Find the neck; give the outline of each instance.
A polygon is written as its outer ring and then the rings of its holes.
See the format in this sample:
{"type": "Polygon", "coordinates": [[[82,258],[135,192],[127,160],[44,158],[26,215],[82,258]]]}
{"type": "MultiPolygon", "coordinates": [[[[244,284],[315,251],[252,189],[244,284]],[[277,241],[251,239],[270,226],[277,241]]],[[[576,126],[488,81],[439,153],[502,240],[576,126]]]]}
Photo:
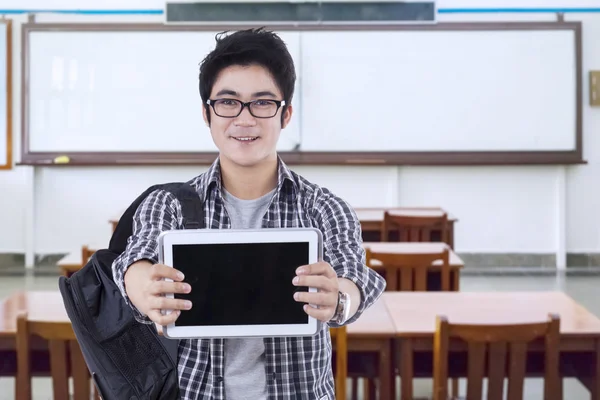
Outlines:
{"type": "Polygon", "coordinates": [[[259,198],[275,188],[278,180],[278,162],[276,157],[275,157],[250,168],[237,165],[224,158],[220,158],[220,163],[222,183],[226,190],[234,196],[240,199],[249,200],[259,198]]]}

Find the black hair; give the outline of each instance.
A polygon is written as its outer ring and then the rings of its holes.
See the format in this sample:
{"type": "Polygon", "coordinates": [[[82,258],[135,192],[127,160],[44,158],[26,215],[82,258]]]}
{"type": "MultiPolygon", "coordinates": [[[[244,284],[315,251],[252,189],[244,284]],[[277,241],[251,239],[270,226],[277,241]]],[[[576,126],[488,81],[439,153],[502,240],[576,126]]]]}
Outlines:
{"type": "Polygon", "coordinates": [[[207,108],[207,116],[210,124],[210,111],[206,102],[209,97],[217,77],[222,70],[233,65],[240,65],[244,66],[259,65],[267,69],[273,77],[283,95],[286,105],[282,109],[282,122],[285,110],[291,102],[293,97],[296,78],[294,63],[285,43],[278,35],[263,28],[252,28],[254,29],[241,30],[230,34],[226,31],[215,35],[216,47],[204,59],[200,64],[199,81],[199,90],[203,105],[207,108]]]}

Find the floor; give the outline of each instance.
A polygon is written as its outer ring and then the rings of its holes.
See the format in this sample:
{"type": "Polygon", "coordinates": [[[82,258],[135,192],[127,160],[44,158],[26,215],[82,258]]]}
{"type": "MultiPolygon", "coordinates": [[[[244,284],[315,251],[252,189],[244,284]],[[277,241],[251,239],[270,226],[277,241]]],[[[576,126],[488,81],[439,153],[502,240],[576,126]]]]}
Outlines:
{"type": "MultiPolygon", "coordinates": [[[[600,315],[600,306],[598,290],[600,286],[600,275],[596,273],[587,273],[570,275],[540,274],[532,274],[524,272],[509,275],[501,274],[491,275],[474,273],[464,274],[461,280],[461,291],[536,291],[560,290],[565,292],[596,315],[600,315]]],[[[0,280],[0,298],[4,297],[13,291],[25,288],[31,290],[38,290],[57,289],[57,280],[55,276],[42,276],[38,277],[26,276],[2,276],[0,280]]],[[[583,386],[575,380],[566,380],[564,384],[564,398],[570,400],[590,399],[589,395],[583,386]]],[[[47,400],[52,398],[50,380],[43,378],[34,379],[33,400],[47,400]]],[[[540,380],[528,380],[526,384],[526,393],[524,398],[529,400],[542,399],[542,385],[540,380]]],[[[0,378],[0,400],[14,400],[14,380],[6,378],[0,378]]],[[[430,380],[416,380],[415,387],[417,396],[426,397],[430,396],[430,380]]],[[[460,393],[465,393],[464,386],[460,393]]]]}

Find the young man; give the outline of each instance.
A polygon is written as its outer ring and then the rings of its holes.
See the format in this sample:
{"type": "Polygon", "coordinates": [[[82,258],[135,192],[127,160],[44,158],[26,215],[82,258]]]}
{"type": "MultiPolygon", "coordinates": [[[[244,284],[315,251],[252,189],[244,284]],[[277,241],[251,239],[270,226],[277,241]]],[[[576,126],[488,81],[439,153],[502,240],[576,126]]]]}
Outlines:
{"type": "MultiPolygon", "coordinates": [[[[296,78],[293,61],[285,45],[276,34],[262,29],[241,31],[217,37],[216,48],[201,62],[199,87],[205,121],[219,150],[219,157],[208,170],[190,181],[203,201],[206,226],[213,229],[287,227],[317,227],[324,236],[323,261],[299,268],[293,284],[319,288],[317,293],[298,292],[297,302],[305,303],[305,313],[327,323],[315,337],[283,338],[184,340],[180,341],[178,370],[182,399],[335,399],[328,326],[336,327],[353,322],[381,295],[386,285],[382,277],[366,266],[359,221],[349,205],[326,189],[321,188],[288,169],[276,153],[276,146],[281,130],[287,126],[292,116],[291,102],[296,78]]],[[[187,310],[194,306],[180,299],[166,299],[164,293],[189,293],[190,287],[175,269],[157,263],[157,237],[162,231],[183,228],[180,204],[171,194],[156,190],[140,205],[134,218],[134,229],[126,250],[113,264],[114,279],[142,322],[167,325],[176,320],[181,310],[164,317],[160,309],[187,310]]]]}

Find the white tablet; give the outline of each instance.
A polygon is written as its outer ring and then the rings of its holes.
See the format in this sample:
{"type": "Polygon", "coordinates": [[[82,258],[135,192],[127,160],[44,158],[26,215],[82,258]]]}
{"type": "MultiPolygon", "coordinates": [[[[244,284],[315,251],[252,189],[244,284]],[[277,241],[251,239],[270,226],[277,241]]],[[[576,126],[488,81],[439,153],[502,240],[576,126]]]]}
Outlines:
{"type": "Polygon", "coordinates": [[[172,294],[168,296],[190,300],[192,304],[191,310],[183,310],[174,324],[163,327],[163,335],[173,339],[187,338],[266,337],[287,336],[309,336],[317,333],[319,326],[318,320],[307,315],[303,308],[304,303],[296,301],[293,296],[296,291],[317,291],[313,288],[293,286],[292,281],[299,266],[315,263],[322,258],[322,236],[319,230],[311,228],[294,228],[274,229],[267,228],[256,230],[211,229],[166,231],[159,236],[159,262],[177,269],[184,273],[186,282],[192,286],[189,294],[172,294]]]}

